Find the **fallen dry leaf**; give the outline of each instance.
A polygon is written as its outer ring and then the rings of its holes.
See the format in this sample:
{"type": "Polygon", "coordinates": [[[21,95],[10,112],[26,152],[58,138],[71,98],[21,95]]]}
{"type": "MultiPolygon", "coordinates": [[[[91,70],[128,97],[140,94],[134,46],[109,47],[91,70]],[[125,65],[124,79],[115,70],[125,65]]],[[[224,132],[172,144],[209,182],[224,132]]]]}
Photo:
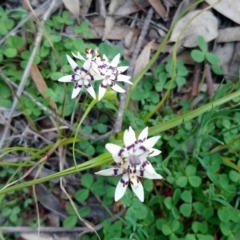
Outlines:
{"type": "Polygon", "coordinates": [[[80,0],[70,0],[72,1],[66,0],[62,0],[62,1],[67,9],[73,14],[78,21],[79,21],[80,8],[79,1],[80,0]]]}
{"type": "Polygon", "coordinates": [[[148,0],[148,1],[155,10],[162,18],[165,21],[169,20],[168,19],[168,15],[166,10],[161,1],[162,0],[148,0]]]}
{"type": "Polygon", "coordinates": [[[92,0],[81,0],[81,4],[80,11],[81,16],[83,16],[87,14],[92,2],[92,0]]]}
{"type": "Polygon", "coordinates": [[[133,1],[127,1],[120,7],[116,10],[114,14],[117,15],[124,16],[128,16],[130,14],[137,12],[150,5],[148,1],[144,0],[135,0],[133,1]],[[138,7],[140,6],[141,8],[138,7]]]}
{"type": "MultiPolygon", "coordinates": [[[[107,33],[106,39],[115,40],[120,40],[124,38],[129,32],[129,31],[133,31],[135,35],[136,34],[140,34],[139,33],[140,30],[136,28],[135,29],[128,26],[117,26],[115,25],[108,34],[107,33]]],[[[96,32],[92,30],[91,32],[91,36],[87,39],[98,39],[103,37],[104,27],[102,26],[98,26],[96,27],[95,28],[96,32]],[[99,34],[99,35],[96,33],[97,31],[99,34]]],[[[82,37],[84,36],[78,35],[78,36],[82,37]]],[[[85,38],[86,40],[86,37],[84,37],[85,38]]]]}
{"type": "MultiPolygon", "coordinates": [[[[31,70],[31,74],[32,78],[36,85],[38,90],[45,99],[49,99],[48,98],[45,93],[46,89],[48,88],[46,83],[41,74],[37,66],[36,65],[32,65],[31,70]]],[[[57,107],[55,103],[51,101],[50,102],[50,106],[56,111],[57,111],[57,107]]]]}
{"type": "Polygon", "coordinates": [[[142,51],[139,55],[136,61],[135,65],[134,74],[133,72],[133,77],[137,76],[148,63],[150,60],[152,46],[154,42],[154,40],[151,41],[147,44],[145,46],[142,51]]]}
{"type": "Polygon", "coordinates": [[[238,0],[220,0],[222,1],[216,0],[206,0],[206,2],[210,5],[217,11],[226,17],[239,24],[240,24],[240,1],[238,0]]]}
{"type": "Polygon", "coordinates": [[[197,10],[190,12],[178,21],[174,28],[169,41],[172,42],[176,42],[180,35],[180,39],[179,39],[184,47],[194,47],[198,46],[197,41],[197,37],[200,35],[204,36],[204,37],[207,43],[208,42],[216,38],[218,34],[218,21],[211,11],[207,11],[201,12],[200,10],[197,10]]]}
{"type": "MultiPolygon", "coordinates": [[[[115,21],[116,18],[112,16],[107,16],[109,17],[106,17],[105,23],[105,27],[104,31],[103,40],[107,39],[107,36],[111,30],[114,25],[115,21]]],[[[121,5],[125,3],[125,0],[111,0],[108,10],[108,14],[114,14],[114,13],[121,5]]]]}
{"type": "Polygon", "coordinates": [[[229,42],[240,41],[240,27],[230,27],[228,28],[220,29],[218,33],[218,37],[216,38],[216,42],[229,42]]]}

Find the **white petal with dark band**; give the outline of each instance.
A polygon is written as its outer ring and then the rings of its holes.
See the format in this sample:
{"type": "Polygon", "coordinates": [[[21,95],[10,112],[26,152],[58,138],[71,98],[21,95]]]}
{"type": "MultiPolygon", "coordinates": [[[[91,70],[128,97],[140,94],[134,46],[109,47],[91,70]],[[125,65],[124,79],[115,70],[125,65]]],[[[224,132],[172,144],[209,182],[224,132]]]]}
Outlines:
{"type": "Polygon", "coordinates": [[[160,138],[160,136],[156,136],[152,137],[143,142],[142,146],[143,145],[147,150],[149,150],[157,143],[160,138]]]}
{"type": "Polygon", "coordinates": [[[117,145],[111,143],[107,143],[105,146],[105,147],[111,154],[114,158],[114,160],[116,163],[120,163],[122,160],[121,156],[124,154],[124,149],[121,147],[117,145]]]}
{"type": "Polygon", "coordinates": [[[85,87],[88,92],[92,97],[94,99],[96,99],[96,94],[91,84],[89,84],[89,82],[85,80],[84,82],[85,86],[85,87]]]}
{"type": "Polygon", "coordinates": [[[128,186],[129,181],[129,177],[128,174],[124,174],[120,180],[119,181],[116,188],[115,193],[115,201],[117,201],[121,199],[125,193],[128,186]]]}
{"type": "Polygon", "coordinates": [[[125,82],[130,84],[134,84],[128,80],[132,77],[130,76],[119,74],[117,77],[117,81],[121,82],[125,82]]]}
{"type": "Polygon", "coordinates": [[[117,54],[113,59],[110,64],[112,67],[117,67],[119,63],[120,59],[120,54],[117,54]]]}
{"type": "Polygon", "coordinates": [[[149,161],[145,160],[144,162],[143,160],[142,167],[141,165],[142,169],[151,174],[156,174],[155,170],[152,166],[152,165],[149,161]]]}
{"type": "Polygon", "coordinates": [[[105,87],[104,87],[100,85],[99,87],[98,98],[99,101],[102,99],[105,94],[107,86],[105,87]]]}
{"type": "Polygon", "coordinates": [[[79,94],[82,88],[83,87],[76,87],[78,88],[73,88],[72,94],[71,98],[73,99],[74,98],[79,94]]]}
{"type": "Polygon", "coordinates": [[[118,85],[116,84],[115,84],[111,87],[114,91],[122,93],[126,91],[118,85]]]}
{"type": "Polygon", "coordinates": [[[155,174],[150,173],[143,170],[137,170],[137,174],[140,178],[141,177],[149,179],[163,179],[163,177],[159,174],[155,173],[155,174]]]}
{"type": "Polygon", "coordinates": [[[91,59],[89,59],[85,61],[82,67],[85,71],[88,71],[91,65],[91,59]]]}
{"type": "Polygon", "coordinates": [[[129,149],[127,150],[131,152],[132,152],[133,148],[134,147],[129,148],[129,147],[133,145],[133,147],[136,139],[135,134],[135,133],[131,127],[129,127],[129,130],[127,129],[124,131],[123,140],[125,147],[129,149]]]}
{"type": "Polygon", "coordinates": [[[148,135],[148,127],[147,127],[143,129],[139,135],[138,138],[139,141],[142,142],[146,140],[148,135]]]}
{"type": "Polygon", "coordinates": [[[119,175],[123,173],[123,169],[119,168],[110,168],[108,169],[102,170],[98,172],[94,173],[96,174],[104,176],[115,176],[119,175]]]}
{"type": "Polygon", "coordinates": [[[131,186],[131,187],[136,196],[137,196],[142,203],[144,200],[144,190],[142,185],[140,181],[139,181],[137,185],[135,187],[132,183],[131,186]]]}
{"type": "Polygon", "coordinates": [[[72,69],[77,73],[79,73],[79,69],[80,70],[78,65],[70,56],[66,55],[67,57],[67,59],[72,69]],[[75,69],[78,69],[76,72],[75,69]]]}
{"type": "Polygon", "coordinates": [[[149,157],[153,157],[158,155],[161,154],[161,151],[157,149],[153,148],[149,150],[150,154],[149,153],[149,157]]]}
{"type": "Polygon", "coordinates": [[[117,67],[117,69],[119,72],[120,73],[124,72],[130,67],[126,66],[119,66],[121,67],[117,67]]]}
{"type": "MultiPolygon", "coordinates": [[[[72,78],[73,75],[68,75],[64,76],[58,79],[59,82],[73,82],[73,76],[72,78]]],[[[74,81],[78,81],[80,79],[79,75],[74,75],[74,76],[74,81]]]]}

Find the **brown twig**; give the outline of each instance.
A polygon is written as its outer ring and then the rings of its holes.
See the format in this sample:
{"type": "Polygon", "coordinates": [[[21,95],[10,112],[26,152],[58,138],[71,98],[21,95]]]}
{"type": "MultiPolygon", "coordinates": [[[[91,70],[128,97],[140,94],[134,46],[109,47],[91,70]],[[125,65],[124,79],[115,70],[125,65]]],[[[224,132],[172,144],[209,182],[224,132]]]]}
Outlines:
{"type": "MultiPolygon", "coordinates": [[[[71,232],[71,233],[75,232],[80,233],[80,237],[81,236],[92,231],[86,227],[77,227],[69,229],[61,227],[41,227],[40,230],[41,233],[60,233],[71,232]]],[[[28,227],[21,226],[11,227],[3,227],[5,226],[1,227],[1,232],[4,233],[35,233],[39,230],[28,227]]],[[[125,213],[126,209],[124,209],[119,212],[119,213],[108,219],[111,222],[113,222],[120,217],[125,213]]],[[[93,228],[97,231],[104,227],[102,223],[101,223],[97,225],[93,228]]]]}
{"type": "Polygon", "coordinates": [[[209,98],[212,98],[214,95],[214,86],[211,72],[210,65],[207,63],[205,63],[204,67],[204,71],[206,78],[207,91],[208,91],[209,98]]]}
{"type": "MultiPolygon", "coordinates": [[[[139,37],[134,51],[132,56],[129,68],[127,72],[128,75],[132,76],[137,58],[140,52],[141,47],[145,36],[147,32],[153,14],[153,10],[151,7],[148,11],[142,30],[139,37]]],[[[129,92],[130,87],[129,84],[125,84],[125,93],[121,94],[120,98],[120,102],[118,114],[117,119],[114,126],[115,132],[119,132],[120,131],[122,126],[122,122],[124,111],[125,106],[129,92]]]]}
{"type": "Polygon", "coordinates": [[[201,63],[195,63],[195,64],[193,72],[193,78],[191,92],[191,96],[194,97],[198,95],[198,92],[200,80],[200,76],[202,65],[201,63]]]}

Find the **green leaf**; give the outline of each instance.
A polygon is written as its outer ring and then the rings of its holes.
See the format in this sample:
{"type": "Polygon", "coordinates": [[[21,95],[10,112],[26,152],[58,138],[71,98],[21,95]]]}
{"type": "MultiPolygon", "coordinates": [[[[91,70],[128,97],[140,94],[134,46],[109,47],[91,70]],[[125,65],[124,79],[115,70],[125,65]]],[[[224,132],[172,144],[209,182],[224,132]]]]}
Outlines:
{"type": "Polygon", "coordinates": [[[193,207],[197,214],[201,215],[203,210],[205,207],[201,202],[194,202],[193,205],[193,207]]]}
{"type": "Polygon", "coordinates": [[[221,222],[220,224],[220,228],[222,232],[225,236],[228,236],[231,232],[231,227],[230,223],[225,223],[221,222]]]}
{"type": "Polygon", "coordinates": [[[212,208],[205,208],[202,213],[202,215],[206,220],[213,216],[213,212],[214,213],[212,208]]]}
{"type": "Polygon", "coordinates": [[[211,69],[215,74],[219,75],[223,75],[223,71],[221,67],[216,65],[211,65],[211,69]]]}
{"type": "Polygon", "coordinates": [[[167,224],[167,223],[166,219],[163,219],[159,218],[158,220],[157,218],[156,225],[157,229],[161,231],[162,230],[162,226],[165,224],[167,224]]]}
{"type": "Polygon", "coordinates": [[[177,178],[176,183],[179,187],[184,187],[188,184],[187,183],[188,180],[186,176],[181,176],[177,178]]]}
{"type": "Polygon", "coordinates": [[[170,229],[169,225],[165,224],[163,224],[162,229],[163,234],[166,235],[170,235],[172,232],[171,227],[170,229]]]}
{"type": "Polygon", "coordinates": [[[164,203],[168,210],[169,209],[170,210],[172,206],[172,198],[170,197],[168,197],[164,199],[164,203]]]}
{"type": "Polygon", "coordinates": [[[185,67],[184,65],[183,67],[179,67],[177,70],[177,76],[179,76],[184,77],[188,75],[188,71],[185,67]]]}
{"type": "Polygon", "coordinates": [[[14,48],[7,48],[6,50],[5,48],[4,54],[6,57],[11,58],[15,57],[17,54],[17,50],[14,48]]]}
{"type": "Polygon", "coordinates": [[[66,229],[67,228],[72,228],[76,226],[78,220],[77,216],[73,215],[75,216],[70,216],[65,219],[64,218],[63,225],[66,229]]]}
{"type": "Polygon", "coordinates": [[[203,36],[198,36],[197,40],[199,48],[201,49],[201,51],[205,53],[205,51],[206,53],[208,49],[207,44],[203,36]]]}
{"type": "Polygon", "coordinates": [[[84,207],[80,209],[79,210],[78,212],[81,217],[85,217],[88,216],[91,211],[90,207],[84,207]]]}
{"type": "Polygon", "coordinates": [[[201,183],[201,178],[197,176],[190,176],[189,178],[188,176],[188,180],[191,186],[194,187],[199,187],[201,183]]]}
{"type": "Polygon", "coordinates": [[[190,191],[186,190],[184,190],[181,195],[181,199],[187,203],[192,203],[192,195],[190,191]]]}
{"type": "Polygon", "coordinates": [[[179,188],[175,189],[172,199],[174,200],[172,200],[175,206],[177,204],[181,196],[181,190],[182,189],[179,188]]]}
{"type": "Polygon", "coordinates": [[[223,207],[224,208],[219,208],[217,213],[219,218],[221,221],[222,222],[226,223],[229,222],[230,218],[229,212],[227,208],[223,207]]]}
{"type": "Polygon", "coordinates": [[[178,210],[175,206],[172,206],[171,209],[172,214],[175,219],[179,219],[180,218],[180,214],[178,210]]]}
{"type": "Polygon", "coordinates": [[[60,72],[54,72],[52,73],[51,74],[51,79],[53,80],[57,80],[64,75],[60,72]]]}
{"type": "Polygon", "coordinates": [[[186,168],[186,175],[189,176],[194,176],[196,172],[196,167],[195,167],[192,165],[188,165],[186,168]]]}
{"type": "Polygon", "coordinates": [[[75,198],[78,200],[76,201],[82,202],[86,200],[89,196],[89,189],[81,189],[77,191],[75,195],[75,198]]]}
{"type": "Polygon", "coordinates": [[[205,55],[208,62],[212,65],[218,65],[220,63],[220,59],[217,55],[213,53],[207,52],[205,55]]]}
{"type": "Polygon", "coordinates": [[[60,42],[62,37],[60,36],[62,35],[50,35],[50,38],[52,42],[60,42]]]}
{"type": "Polygon", "coordinates": [[[204,61],[205,57],[204,53],[198,50],[192,50],[191,52],[191,56],[195,62],[196,62],[200,63],[204,61]]]}
{"type": "Polygon", "coordinates": [[[122,49],[121,47],[116,45],[117,46],[111,46],[104,42],[100,44],[99,47],[99,51],[101,54],[105,54],[109,59],[110,60],[112,60],[118,53],[122,54],[122,49]]]}
{"type": "Polygon", "coordinates": [[[83,175],[81,179],[81,182],[84,187],[89,188],[90,188],[93,183],[94,179],[92,175],[92,174],[87,173],[83,175]]]}
{"type": "Polygon", "coordinates": [[[144,189],[149,192],[151,192],[153,189],[153,181],[149,179],[145,179],[145,181],[143,183],[144,189]]]}
{"type": "Polygon", "coordinates": [[[232,182],[238,182],[240,179],[240,173],[236,172],[235,170],[231,170],[229,173],[229,178],[230,178],[232,182]]]}
{"type": "Polygon", "coordinates": [[[180,207],[180,212],[184,215],[182,216],[189,217],[191,215],[192,211],[192,204],[190,203],[183,203],[180,207]]]}
{"type": "Polygon", "coordinates": [[[180,222],[174,219],[171,224],[171,228],[173,232],[176,232],[180,227],[180,222]]]}
{"type": "Polygon", "coordinates": [[[18,36],[9,36],[7,40],[8,45],[13,48],[16,48],[17,49],[22,47],[24,43],[23,40],[23,38],[18,36]]]}
{"type": "Polygon", "coordinates": [[[102,123],[98,123],[97,126],[97,128],[98,132],[102,134],[107,132],[107,126],[106,125],[102,123]]]}
{"type": "Polygon", "coordinates": [[[186,79],[183,77],[177,76],[175,80],[177,84],[179,87],[185,85],[186,83],[186,79]]]}

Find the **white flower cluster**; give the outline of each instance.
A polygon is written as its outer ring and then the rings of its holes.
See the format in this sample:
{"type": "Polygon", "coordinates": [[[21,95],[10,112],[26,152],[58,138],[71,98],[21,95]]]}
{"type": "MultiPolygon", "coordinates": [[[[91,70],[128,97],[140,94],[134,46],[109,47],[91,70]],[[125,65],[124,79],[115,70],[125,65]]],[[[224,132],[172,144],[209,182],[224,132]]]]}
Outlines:
{"type": "Polygon", "coordinates": [[[162,176],[156,173],[150,162],[149,162],[147,158],[159,155],[162,152],[157,149],[152,148],[157,142],[161,136],[150,137],[152,138],[147,139],[148,133],[148,128],[146,127],[140,134],[137,139],[135,133],[130,126],[129,129],[124,131],[124,147],[119,146],[111,143],[106,144],[106,148],[111,154],[117,166],[115,167],[100,171],[95,174],[107,176],[114,176],[118,175],[123,174],[116,188],[115,195],[115,201],[117,201],[123,197],[130,182],[130,184],[132,189],[140,201],[144,202],[144,192],[143,187],[141,183],[138,178],[139,177],[151,179],[162,179],[162,176]]]}
{"type": "Polygon", "coordinates": [[[96,94],[91,82],[95,81],[102,80],[102,82],[99,87],[98,100],[101,100],[105,93],[108,85],[115,91],[122,93],[126,91],[115,83],[120,82],[125,82],[131,84],[133,84],[128,80],[132,77],[121,74],[123,72],[129,67],[125,66],[118,67],[120,60],[120,54],[116,55],[111,62],[108,59],[104,54],[102,59],[100,55],[92,49],[85,49],[86,55],[85,59],[80,53],[76,55],[72,53],[74,57],[84,61],[83,67],[79,67],[77,63],[69,56],[67,54],[67,59],[70,65],[74,72],[73,74],[61,77],[58,81],[61,82],[73,82],[75,83],[72,94],[72,98],[75,98],[80,92],[83,87],[85,87],[89,94],[96,100],[96,94]]]}

